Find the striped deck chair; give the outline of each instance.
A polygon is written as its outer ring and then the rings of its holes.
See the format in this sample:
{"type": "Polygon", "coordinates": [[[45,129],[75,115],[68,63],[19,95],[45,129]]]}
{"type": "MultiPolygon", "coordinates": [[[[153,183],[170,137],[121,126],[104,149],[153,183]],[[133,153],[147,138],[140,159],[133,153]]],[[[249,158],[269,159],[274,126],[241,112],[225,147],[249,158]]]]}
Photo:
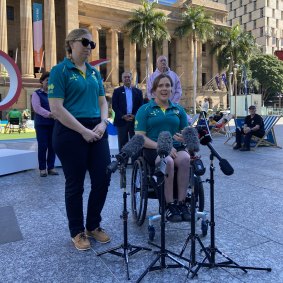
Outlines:
{"type": "Polygon", "coordinates": [[[216,127],[218,126],[212,128],[211,131],[212,134],[219,133],[217,134],[225,135],[226,137],[226,133],[230,131],[229,123],[230,121],[234,116],[231,114],[229,114],[224,116],[215,124],[217,125],[221,125],[223,122],[225,118],[228,121],[220,127],[216,127]]]}
{"type": "MultiPolygon", "coordinates": [[[[242,128],[244,124],[244,118],[234,118],[235,128],[235,129],[238,128],[242,128]]],[[[227,138],[225,142],[223,143],[226,144],[232,139],[232,138],[236,136],[235,130],[231,131],[230,129],[229,131],[227,131],[225,135],[227,138]]],[[[234,141],[232,145],[235,143],[234,141]]]]}
{"type": "Polygon", "coordinates": [[[263,119],[264,123],[265,135],[261,138],[260,138],[253,136],[252,137],[251,141],[254,142],[255,142],[255,144],[254,148],[256,148],[261,145],[266,146],[271,146],[281,148],[283,147],[278,146],[276,139],[275,133],[274,131],[274,127],[281,117],[281,115],[279,116],[272,115],[270,116],[265,116],[263,119]]]}
{"type": "Polygon", "coordinates": [[[199,114],[195,114],[192,118],[189,114],[188,117],[188,122],[190,126],[192,126],[198,121],[199,117],[200,114],[198,113],[199,114]]]}

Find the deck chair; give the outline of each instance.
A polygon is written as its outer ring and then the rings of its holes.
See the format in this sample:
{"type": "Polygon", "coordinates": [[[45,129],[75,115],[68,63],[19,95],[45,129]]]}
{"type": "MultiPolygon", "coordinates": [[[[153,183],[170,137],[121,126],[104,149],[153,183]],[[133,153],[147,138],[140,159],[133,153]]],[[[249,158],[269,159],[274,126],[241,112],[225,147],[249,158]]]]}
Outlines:
{"type": "Polygon", "coordinates": [[[192,117],[189,116],[188,118],[188,122],[190,126],[192,126],[198,121],[199,117],[200,114],[198,114],[200,113],[196,114],[192,117]]]}
{"type": "Polygon", "coordinates": [[[232,114],[229,114],[224,116],[216,123],[215,127],[212,128],[211,131],[212,134],[218,134],[225,135],[226,137],[226,133],[230,131],[230,127],[229,124],[230,120],[234,117],[233,116],[232,114]],[[224,123],[223,122],[225,118],[227,121],[226,123],[222,125],[220,124],[224,123]],[[221,125],[221,126],[222,127],[217,127],[217,125],[221,125]]]}
{"type": "Polygon", "coordinates": [[[10,118],[8,123],[6,127],[6,131],[4,132],[13,133],[18,132],[20,134],[22,130],[22,126],[21,123],[20,118],[10,118]]]}
{"type": "Polygon", "coordinates": [[[255,143],[254,149],[261,145],[264,146],[271,146],[281,148],[283,147],[278,146],[275,135],[274,128],[274,127],[281,117],[281,115],[279,116],[272,115],[270,116],[265,116],[263,119],[264,123],[265,135],[261,138],[260,138],[253,136],[252,137],[251,141],[255,143]]]}
{"type": "MultiPolygon", "coordinates": [[[[227,144],[232,138],[236,136],[235,130],[231,131],[229,128],[229,132],[228,130],[225,135],[227,139],[226,140],[224,143],[225,144],[227,144]]],[[[242,128],[244,124],[244,118],[234,118],[235,129],[238,128],[242,128]]],[[[233,143],[232,146],[234,143],[233,141],[233,143]]]]}

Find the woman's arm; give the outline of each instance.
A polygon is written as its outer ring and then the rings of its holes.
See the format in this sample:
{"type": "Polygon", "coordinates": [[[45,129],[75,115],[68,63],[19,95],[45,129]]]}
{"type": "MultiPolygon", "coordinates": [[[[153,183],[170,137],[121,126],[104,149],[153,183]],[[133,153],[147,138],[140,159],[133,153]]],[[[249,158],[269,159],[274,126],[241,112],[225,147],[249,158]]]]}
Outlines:
{"type": "Polygon", "coordinates": [[[32,106],[34,110],[34,112],[41,116],[43,116],[45,118],[52,118],[52,113],[42,107],[40,103],[40,99],[37,93],[35,91],[32,95],[32,106]]]}
{"type": "Polygon", "coordinates": [[[142,131],[135,131],[135,134],[141,135],[143,136],[145,141],[144,143],[144,147],[146,148],[153,149],[157,149],[157,142],[155,142],[146,136],[146,133],[142,131]]]}
{"type": "Polygon", "coordinates": [[[51,111],[56,119],[60,121],[63,125],[81,134],[86,141],[89,142],[95,141],[101,138],[100,137],[100,136],[92,131],[86,128],[67,111],[63,105],[63,99],[51,98],[49,98],[49,102],[51,111]]]}

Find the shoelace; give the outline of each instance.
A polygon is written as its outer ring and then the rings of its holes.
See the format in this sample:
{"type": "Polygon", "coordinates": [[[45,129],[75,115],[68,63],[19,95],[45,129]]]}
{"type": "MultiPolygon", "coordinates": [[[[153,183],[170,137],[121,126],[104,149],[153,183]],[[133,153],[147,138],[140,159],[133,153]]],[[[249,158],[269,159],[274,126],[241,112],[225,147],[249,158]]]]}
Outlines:
{"type": "Polygon", "coordinates": [[[79,240],[86,240],[87,238],[85,234],[86,233],[81,232],[83,233],[80,233],[79,238],[79,240]]]}

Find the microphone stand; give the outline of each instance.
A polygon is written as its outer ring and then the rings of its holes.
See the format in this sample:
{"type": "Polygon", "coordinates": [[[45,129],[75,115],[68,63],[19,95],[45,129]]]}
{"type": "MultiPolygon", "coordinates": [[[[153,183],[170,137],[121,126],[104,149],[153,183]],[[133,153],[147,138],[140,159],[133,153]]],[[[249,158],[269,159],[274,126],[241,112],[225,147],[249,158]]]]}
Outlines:
{"type": "Polygon", "coordinates": [[[159,246],[151,242],[148,243],[160,249],[158,252],[155,252],[157,255],[155,259],[150,264],[138,279],[136,282],[140,282],[145,276],[148,272],[153,271],[166,269],[173,268],[184,268],[189,271],[191,270],[176,258],[171,255],[176,255],[176,254],[166,249],[165,244],[165,207],[164,184],[164,177],[166,177],[165,169],[166,169],[165,155],[160,155],[161,161],[160,159],[160,164],[165,164],[165,166],[160,166],[159,171],[154,173],[156,174],[152,177],[157,179],[156,186],[156,190],[160,190],[160,194],[161,218],[160,222],[161,230],[161,245],[159,246]],[[177,264],[166,264],[166,258],[170,258],[170,259],[177,264]],[[156,266],[155,265],[160,259],[160,264],[156,266]]]}
{"type": "Polygon", "coordinates": [[[208,258],[210,258],[210,256],[196,231],[196,227],[195,223],[196,219],[196,205],[195,184],[195,180],[194,178],[195,174],[194,165],[195,159],[191,158],[190,167],[190,176],[191,198],[191,231],[186,240],[179,255],[181,258],[189,262],[189,270],[188,275],[191,271],[193,274],[193,272],[192,268],[196,266],[198,263],[196,260],[196,241],[198,242],[208,258]],[[191,241],[190,259],[183,258],[183,254],[187,246],[190,241],[191,241]]]}
{"type": "MultiPolygon", "coordinates": [[[[201,267],[215,268],[216,267],[227,268],[242,269],[246,274],[248,269],[253,270],[265,270],[271,273],[271,268],[252,267],[248,266],[242,266],[237,263],[225,254],[218,249],[215,244],[215,229],[214,206],[214,172],[215,168],[213,162],[214,157],[219,158],[219,154],[215,151],[210,143],[208,143],[208,147],[209,147],[211,151],[210,158],[210,179],[205,180],[210,183],[210,216],[211,218],[209,222],[209,226],[211,227],[210,240],[210,246],[206,247],[207,248],[201,249],[205,252],[205,256],[202,262],[196,262],[197,267],[193,272],[192,279],[196,276],[198,272],[201,267]],[[216,254],[219,254],[227,260],[225,261],[216,263],[216,254]]],[[[188,275],[189,277],[189,272],[188,275]]]]}
{"type": "Polygon", "coordinates": [[[113,168],[110,167],[112,164],[109,165],[108,170],[111,172],[115,172],[115,171],[118,165],[119,169],[120,175],[120,186],[122,190],[123,188],[123,208],[122,215],[120,216],[123,220],[123,232],[124,240],[122,244],[113,248],[97,253],[97,256],[100,256],[104,254],[108,253],[124,258],[126,265],[127,275],[127,279],[130,280],[129,271],[129,257],[142,250],[152,251],[150,250],[152,249],[145,247],[133,245],[128,242],[128,221],[127,223],[129,213],[127,209],[127,197],[129,194],[126,190],[126,169],[127,157],[125,161],[126,162],[119,162],[119,164],[115,163],[114,164],[113,168]],[[118,252],[117,250],[122,248],[123,252],[118,252]]]}

